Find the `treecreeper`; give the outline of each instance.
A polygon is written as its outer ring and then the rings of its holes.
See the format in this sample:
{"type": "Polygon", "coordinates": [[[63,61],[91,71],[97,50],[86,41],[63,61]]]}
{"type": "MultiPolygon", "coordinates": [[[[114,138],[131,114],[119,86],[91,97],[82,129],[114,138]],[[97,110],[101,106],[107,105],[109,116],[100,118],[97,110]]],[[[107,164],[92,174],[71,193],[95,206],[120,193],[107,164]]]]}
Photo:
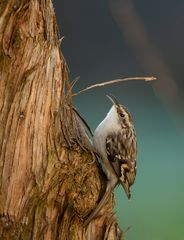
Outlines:
{"type": "Polygon", "coordinates": [[[116,98],[110,94],[106,96],[112,101],[113,105],[104,120],[99,124],[94,133],[93,139],[93,143],[94,149],[98,156],[98,160],[101,167],[107,179],[107,182],[105,192],[103,196],[98,204],[85,221],[84,226],[88,225],[91,220],[95,218],[106,202],[109,196],[116,186],[120,183],[123,187],[129,200],[131,196],[130,187],[134,183],[136,175],[136,165],[137,145],[136,134],[134,126],[132,120],[132,118],[127,108],[120,104],[116,98]]]}

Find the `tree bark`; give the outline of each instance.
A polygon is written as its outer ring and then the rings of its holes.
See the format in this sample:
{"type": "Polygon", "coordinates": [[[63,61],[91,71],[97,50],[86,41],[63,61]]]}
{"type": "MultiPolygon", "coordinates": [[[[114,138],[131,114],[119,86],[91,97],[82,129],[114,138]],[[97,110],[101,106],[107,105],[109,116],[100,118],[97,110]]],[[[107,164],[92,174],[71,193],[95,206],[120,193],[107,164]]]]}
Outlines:
{"type": "Polygon", "coordinates": [[[91,146],[80,118],[72,108],[71,88],[68,78],[66,63],[60,51],[60,43],[58,39],[58,30],[51,0],[9,0],[0,2],[0,239],[40,239],[59,239],[63,240],[68,239],[76,240],[87,239],[93,240],[104,239],[122,239],[122,234],[117,224],[113,212],[113,195],[97,217],[87,227],[83,229],[83,221],[96,205],[103,192],[105,181],[95,162],[95,157],[92,151],[91,146]]]}

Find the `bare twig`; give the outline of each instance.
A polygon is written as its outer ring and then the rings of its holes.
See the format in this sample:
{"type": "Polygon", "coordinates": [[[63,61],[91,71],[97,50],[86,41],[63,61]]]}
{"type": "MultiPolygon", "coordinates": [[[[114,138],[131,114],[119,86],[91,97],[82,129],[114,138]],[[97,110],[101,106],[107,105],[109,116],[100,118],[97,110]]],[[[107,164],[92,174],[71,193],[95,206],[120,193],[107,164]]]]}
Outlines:
{"type": "Polygon", "coordinates": [[[112,84],[117,83],[128,81],[139,80],[143,80],[147,82],[148,81],[152,81],[157,79],[154,77],[126,77],[128,78],[118,79],[112,80],[101,83],[95,84],[88,87],[79,91],[79,92],[71,94],[73,95],[71,96],[76,96],[80,94],[93,88],[100,87],[101,87],[112,84]]]}
{"type": "Polygon", "coordinates": [[[124,232],[125,235],[132,227],[133,226],[128,226],[124,232]]]}

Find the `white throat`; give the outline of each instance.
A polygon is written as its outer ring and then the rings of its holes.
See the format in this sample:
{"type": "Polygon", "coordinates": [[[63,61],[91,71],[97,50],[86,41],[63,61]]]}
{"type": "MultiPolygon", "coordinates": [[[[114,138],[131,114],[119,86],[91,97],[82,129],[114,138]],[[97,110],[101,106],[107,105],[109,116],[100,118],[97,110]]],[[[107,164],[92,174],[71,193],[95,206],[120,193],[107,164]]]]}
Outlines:
{"type": "Polygon", "coordinates": [[[119,120],[118,115],[116,109],[113,105],[103,121],[99,124],[94,133],[93,142],[94,146],[99,153],[101,154],[105,154],[105,145],[106,137],[111,134],[116,133],[121,130],[121,125],[119,124],[119,120]]]}

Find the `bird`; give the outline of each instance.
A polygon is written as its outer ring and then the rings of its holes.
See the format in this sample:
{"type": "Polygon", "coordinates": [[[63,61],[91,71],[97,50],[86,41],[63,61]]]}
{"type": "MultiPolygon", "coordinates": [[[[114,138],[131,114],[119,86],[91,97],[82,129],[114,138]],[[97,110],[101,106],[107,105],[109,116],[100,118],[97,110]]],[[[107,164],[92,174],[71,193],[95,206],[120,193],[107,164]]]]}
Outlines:
{"type": "Polygon", "coordinates": [[[106,95],[113,104],[103,121],[99,124],[94,132],[93,139],[93,146],[95,151],[98,156],[98,160],[103,172],[106,175],[107,181],[105,192],[102,198],[96,207],[91,213],[88,218],[84,222],[84,226],[86,226],[95,218],[106,202],[108,198],[114,189],[118,184],[122,185],[126,194],[129,200],[131,197],[131,193],[130,188],[133,184],[135,180],[137,168],[136,166],[137,146],[137,142],[136,133],[131,115],[126,107],[120,104],[116,98],[111,94],[106,95]]]}

